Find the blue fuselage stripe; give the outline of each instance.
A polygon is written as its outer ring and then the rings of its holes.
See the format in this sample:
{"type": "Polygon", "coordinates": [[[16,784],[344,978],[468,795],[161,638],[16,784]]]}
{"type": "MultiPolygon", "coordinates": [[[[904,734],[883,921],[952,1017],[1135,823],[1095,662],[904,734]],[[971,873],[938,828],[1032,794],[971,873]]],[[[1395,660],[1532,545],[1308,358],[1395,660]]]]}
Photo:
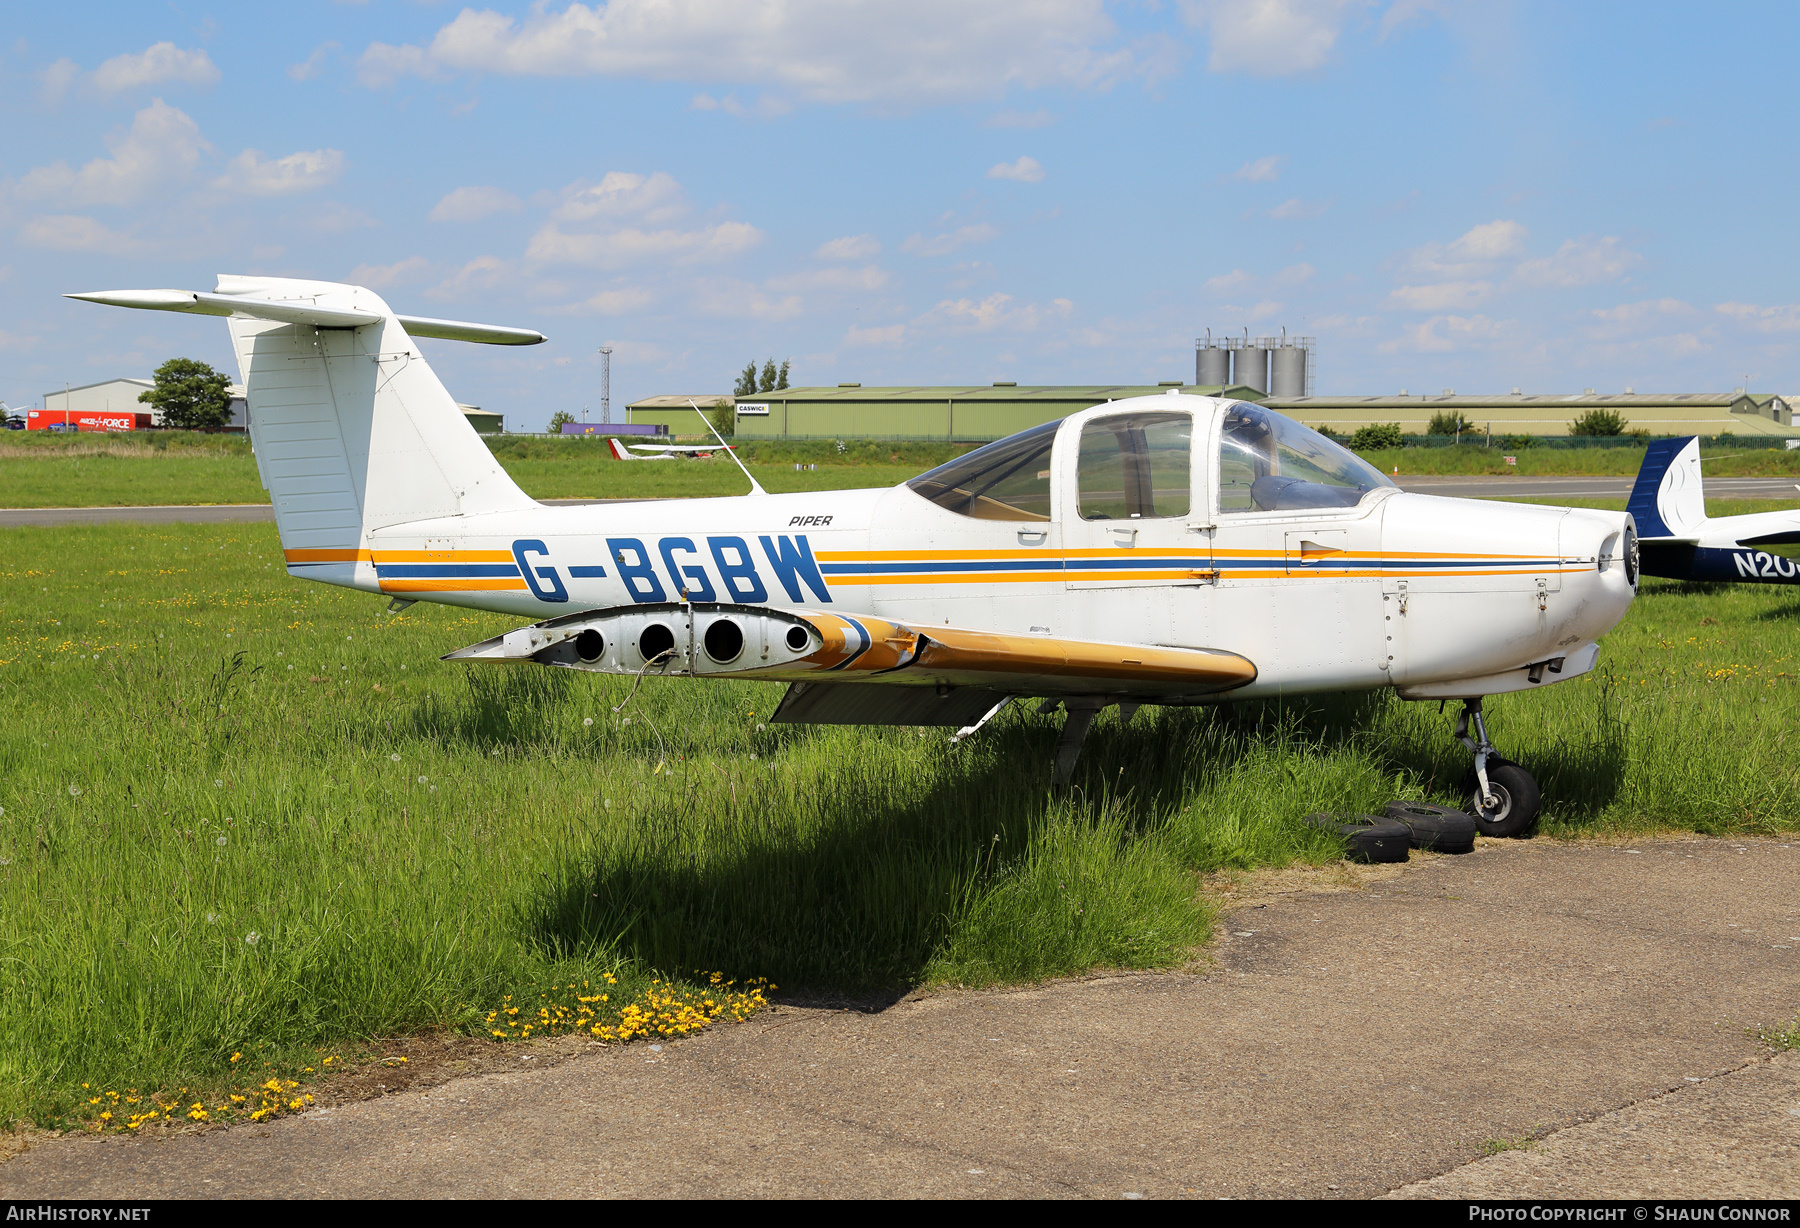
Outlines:
{"type": "Polygon", "coordinates": [[[427,564],[417,565],[379,564],[375,567],[379,578],[517,578],[520,574],[519,567],[510,564],[427,564]]]}

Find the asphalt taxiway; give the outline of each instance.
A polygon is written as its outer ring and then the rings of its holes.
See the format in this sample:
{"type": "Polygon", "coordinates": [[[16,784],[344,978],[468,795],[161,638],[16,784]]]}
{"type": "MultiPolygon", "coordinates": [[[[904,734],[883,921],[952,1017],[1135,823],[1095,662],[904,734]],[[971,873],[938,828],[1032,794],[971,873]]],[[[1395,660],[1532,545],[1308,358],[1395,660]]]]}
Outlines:
{"type": "Polygon", "coordinates": [[[507,1068],[274,1121],[182,1136],[52,1139],[0,1165],[0,1197],[87,1199],[174,1197],[1368,1197],[1800,1197],[1800,1053],[1772,1054],[1751,1032],[1791,1021],[1800,1002],[1800,841],[1691,839],[1610,844],[1488,840],[1466,857],[1430,857],[1350,891],[1268,889],[1224,915],[1218,942],[1199,971],[1090,978],[1002,992],[939,991],[889,1001],[794,1003],[678,1043],[581,1048],[550,1068],[535,1068],[530,1047],[496,1048],[507,1068]]]}

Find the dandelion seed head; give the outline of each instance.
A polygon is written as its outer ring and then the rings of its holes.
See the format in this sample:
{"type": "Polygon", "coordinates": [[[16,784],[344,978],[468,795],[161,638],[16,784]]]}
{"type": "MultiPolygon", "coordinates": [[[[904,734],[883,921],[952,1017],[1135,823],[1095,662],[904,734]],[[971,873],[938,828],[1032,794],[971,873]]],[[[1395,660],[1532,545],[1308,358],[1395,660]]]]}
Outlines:
{"type": "Polygon", "coordinates": [[[261,936],[258,932],[253,930],[246,934],[244,940],[246,944],[254,947],[260,942],[261,936]]]}
{"type": "Polygon", "coordinates": [[[591,727],[593,724],[593,718],[587,716],[583,722],[584,727],[591,727]]]}
{"type": "Polygon", "coordinates": [[[428,777],[424,775],[417,776],[417,783],[424,784],[428,783],[428,777]]]}
{"type": "Polygon", "coordinates": [[[397,752],[389,755],[391,761],[397,763],[401,761],[401,757],[397,752]]]}
{"type": "Polygon", "coordinates": [[[206,920],[208,924],[215,924],[218,919],[218,914],[212,912],[206,913],[206,920]]]}
{"type": "Polygon", "coordinates": [[[72,784],[68,788],[68,792],[71,797],[76,797],[80,796],[82,791],[79,786],[72,784]]]}
{"type": "Polygon", "coordinates": [[[214,783],[215,787],[223,787],[223,783],[222,779],[215,779],[213,783],[214,783]]]}
{"type": "Polygon", "coordinates": [[[227,837],[222,835],[216,838],[216,844],[220,846],[225,846],[227,843],[227,837]]]}

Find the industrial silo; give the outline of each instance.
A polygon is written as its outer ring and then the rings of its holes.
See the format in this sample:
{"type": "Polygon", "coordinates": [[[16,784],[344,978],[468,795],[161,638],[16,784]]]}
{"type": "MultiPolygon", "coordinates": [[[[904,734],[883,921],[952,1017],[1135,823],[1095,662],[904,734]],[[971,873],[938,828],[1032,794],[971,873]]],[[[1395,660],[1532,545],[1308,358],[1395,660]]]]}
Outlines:
{"type": "Polygon", "coordinates": [[[1269,387],[1268,374],[1270,347],[1268,339],[1260,338],[1249,342],[1236,351],[1236,369],[1233,380],[1235,384],[1248,387],[1259,393],[1266,393],[1269,387]]]}
{"type": "Polygon", "coordinates": [[[1214,341],[1209,334],[1206,339],[1196,339],[1196,384],[1202,386],[1225,386],[1231,384],[1230,365],[1231,350],[1223,339],[1214,341]]]}
{"type": "Polygon", "coordinates": [[[1299,344],[1289,342],[1272,350],[1269,392],[1272,397],[1302,397],[1306,395],[1307,385],[1307,351],[1299,344]]]}

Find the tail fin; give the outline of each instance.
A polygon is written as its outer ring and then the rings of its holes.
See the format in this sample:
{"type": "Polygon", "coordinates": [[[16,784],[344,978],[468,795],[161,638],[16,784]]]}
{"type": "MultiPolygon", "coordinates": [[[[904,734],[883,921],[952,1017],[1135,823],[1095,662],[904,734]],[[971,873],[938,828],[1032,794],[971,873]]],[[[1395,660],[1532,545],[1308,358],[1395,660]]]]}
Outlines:
{"type": "Polygon", "coordinates": [[[288,564],[306,566],[309,577],[378,591],[369,554],[369,533],[402,522],[536,507],[495,459],[427,363],[410,333],[507,344],[527,344],[544,339],[533,332],[397,316],[379,296],[361,287],[334,283],[224,275],[215,292],[127,291],[71,296],[116,305],[226,316],[248,405],[248,424],[260,476],[271,497],[288,564]]]}
{"type": "Polygon", "coordinates": [[[631,453],[616,436],[609,438],[609,445],[614,457],[620,460],[634,460],[643,459],[631,453]]]}
{"type": "Polygon", "coordinates": [[[1629,499],[1627,510],[1634,518],[1641,539],[1694,537],[1707,522],[1705,508],[1697,436],[1683,439],[1658,440],[1651,443],[1629,499]]]}

